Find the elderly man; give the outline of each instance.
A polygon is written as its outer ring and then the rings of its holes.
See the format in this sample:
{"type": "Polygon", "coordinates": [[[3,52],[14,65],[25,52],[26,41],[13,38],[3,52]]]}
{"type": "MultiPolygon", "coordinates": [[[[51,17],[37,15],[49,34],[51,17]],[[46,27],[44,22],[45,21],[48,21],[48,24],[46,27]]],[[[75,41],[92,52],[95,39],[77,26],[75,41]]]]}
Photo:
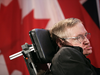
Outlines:
{"type": "Polygon", "coordinates": [[[92,47],[91,47],[89,39],[90,39],[90,32],[89,34],[87,30],[86,30],[84,26],[80,20],[76,18],[70,18],[63,20],[57,23],[50,29],[51,37],[53,40],[54,41],[55,41],[59,48],[58,52],[55,55],[52,60],[51,69],[52,74],[55,75],[95,75],[100,74],[98,69],[91,65],[90,61],[85,57],[92,53],[92,47]]]}

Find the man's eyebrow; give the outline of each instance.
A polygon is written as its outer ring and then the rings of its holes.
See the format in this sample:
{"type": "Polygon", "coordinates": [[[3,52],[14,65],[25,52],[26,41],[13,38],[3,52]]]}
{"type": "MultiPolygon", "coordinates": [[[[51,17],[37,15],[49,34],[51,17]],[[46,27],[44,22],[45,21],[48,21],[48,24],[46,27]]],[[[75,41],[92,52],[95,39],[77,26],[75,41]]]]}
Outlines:
{"type": "MultiPolygon", "coordinates": [[[[77,37],[81,35],[82,35],[84,34],[79,34],[75,37],[77,37]]],[[[88,31],[87,33],[86,31],[84,35],[88,33],[88,31]]]]}

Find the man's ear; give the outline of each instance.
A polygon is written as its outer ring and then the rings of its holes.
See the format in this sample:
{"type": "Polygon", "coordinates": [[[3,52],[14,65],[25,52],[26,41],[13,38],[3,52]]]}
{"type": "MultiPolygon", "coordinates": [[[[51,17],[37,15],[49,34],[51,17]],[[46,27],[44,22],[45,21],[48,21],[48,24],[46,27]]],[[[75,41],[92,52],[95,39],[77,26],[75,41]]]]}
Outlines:
{"type": "Polygon", "coordinates": [[[57,45],[60,47],[64,46],[65,44],[65,40],[59,39],[59,37],[56,41],[57,45]]]}

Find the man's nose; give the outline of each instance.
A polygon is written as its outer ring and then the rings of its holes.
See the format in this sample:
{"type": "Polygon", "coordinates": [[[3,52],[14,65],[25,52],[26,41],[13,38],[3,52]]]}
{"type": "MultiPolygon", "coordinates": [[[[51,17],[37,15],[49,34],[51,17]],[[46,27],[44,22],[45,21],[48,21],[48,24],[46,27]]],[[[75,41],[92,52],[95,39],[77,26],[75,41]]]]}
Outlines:
{"type": "Polygon", "coordinates": [[[89,39],[85,36],[83,44],[84,43],[85,44],[89,44],[90,43],[89,39]]]}

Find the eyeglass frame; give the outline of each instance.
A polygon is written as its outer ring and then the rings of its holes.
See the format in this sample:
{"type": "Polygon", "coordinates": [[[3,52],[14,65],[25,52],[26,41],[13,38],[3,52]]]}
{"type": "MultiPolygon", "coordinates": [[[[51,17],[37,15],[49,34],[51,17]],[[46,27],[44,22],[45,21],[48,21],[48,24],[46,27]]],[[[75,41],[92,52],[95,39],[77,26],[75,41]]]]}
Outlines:
{"type": "Polygon", "coordinates": [[[81,44],[82,41],[77,40],[80,38],[77,38],[81,35],[82,40],[84,40],[86,36],[87,39],[91,39],[87,37],[87,35],[91,35],[91,33],[85,33],[85,35],[83,35],[81,34],[76,37],[74,37],[62,38],[60,39],[66,40],[70,39],[74,39],[80,42],[81,44]]]}

